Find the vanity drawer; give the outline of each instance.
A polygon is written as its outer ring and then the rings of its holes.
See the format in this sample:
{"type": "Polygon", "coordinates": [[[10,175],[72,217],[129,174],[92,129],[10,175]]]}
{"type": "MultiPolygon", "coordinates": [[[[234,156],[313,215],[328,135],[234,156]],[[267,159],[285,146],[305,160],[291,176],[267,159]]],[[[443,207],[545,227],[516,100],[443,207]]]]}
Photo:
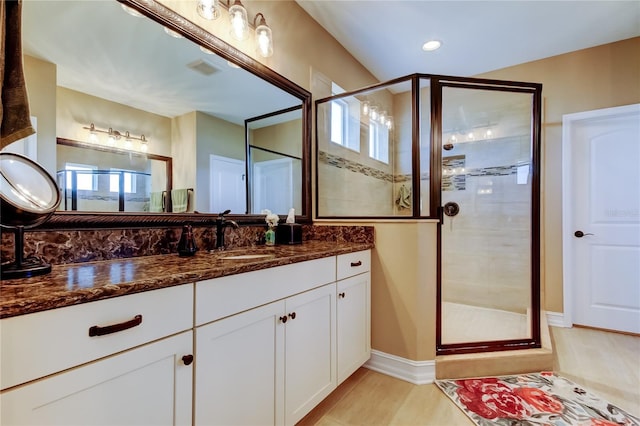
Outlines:
{"type": "Polygon", "coordinates": [[[365,272],[370,271],[371,257],[371,250],[365,250],[357,252],[340,255],[337,256],[337,280],[339,280],[365,272]]]}
{"type": "Polygon", "coordinates": [[[336,256],[324,258],[218,278],[198,282],[195,289],[196,299],[195,325],[198,326],[213,321],[312,289],[335,281],[336,256]]]}
{"type": "Polygon", "coordinates": [[[119,297],[4,319],[0,321],[2,373],[0,380],[1,390],[48,375],[192,328],[193,324],[193,283],[119,297]]]}

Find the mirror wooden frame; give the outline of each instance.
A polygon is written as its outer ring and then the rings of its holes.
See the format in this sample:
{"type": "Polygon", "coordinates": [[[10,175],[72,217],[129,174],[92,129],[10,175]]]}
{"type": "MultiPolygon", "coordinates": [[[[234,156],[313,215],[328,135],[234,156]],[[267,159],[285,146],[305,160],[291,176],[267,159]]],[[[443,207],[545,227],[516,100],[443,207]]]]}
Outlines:
{"type": "MultiPolygon", "coordinates": [[[[178,32],[191,41],[212,51],[224,59],[232,62],[266,81],[300,99],[302,106],[303,133],[302,138],[302,201],[303,211],[296,215],[296,221],[302,223],[311,223],[311,93],[303,88],[215,36],[177,13],[154,0],[115,0],[138,11],[148,18],[153,20],[166,27],[178,32]]],[[[34,229],[38,230],[49,229],[83,229],[150,227],[179,226],[187,221],[194,225],[211,225],[219,214],[215,213],[149,213],[145,214],[120,212],[68,212],[62,211],[54,213],[46,223],[34,229]]],[[[264,224],[264,215],[248,215],[228,215],[239,224],[264,224]]]]}

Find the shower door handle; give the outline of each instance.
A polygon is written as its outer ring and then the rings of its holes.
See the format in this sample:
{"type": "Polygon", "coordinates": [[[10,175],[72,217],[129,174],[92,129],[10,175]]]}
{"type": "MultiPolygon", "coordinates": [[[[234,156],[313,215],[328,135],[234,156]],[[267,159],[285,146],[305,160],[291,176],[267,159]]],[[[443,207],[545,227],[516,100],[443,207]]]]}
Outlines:
{"type": "Polygon", "coordinates": [[[451,217],[455,216],[459,213],[460,209],[459,205],[457,203],[453,202],[447,202],[444,206],[443,208],[444,214],[451,217]]]}

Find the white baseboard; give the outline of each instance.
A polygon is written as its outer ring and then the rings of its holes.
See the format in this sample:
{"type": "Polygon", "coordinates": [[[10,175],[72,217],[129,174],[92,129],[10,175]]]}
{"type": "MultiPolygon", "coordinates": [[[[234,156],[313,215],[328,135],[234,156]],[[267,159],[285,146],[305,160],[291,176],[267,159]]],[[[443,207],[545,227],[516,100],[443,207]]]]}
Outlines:
{"type": "Polygon", "coordinates": [[[547,322],[549,326],[562,327],[567,328],[571,328],[573,324],[568,324],[566,319],[563,313],[551,312],[547,311],[546,314],[547,322]]]}
{"type": "Polygon", "coordinates": [[[371,357],[364,366],[370,369],[417,385],[433,383],[435,379],[435,360],[421,361],[415,361],[378,351],[372,349],[371,357]]]}

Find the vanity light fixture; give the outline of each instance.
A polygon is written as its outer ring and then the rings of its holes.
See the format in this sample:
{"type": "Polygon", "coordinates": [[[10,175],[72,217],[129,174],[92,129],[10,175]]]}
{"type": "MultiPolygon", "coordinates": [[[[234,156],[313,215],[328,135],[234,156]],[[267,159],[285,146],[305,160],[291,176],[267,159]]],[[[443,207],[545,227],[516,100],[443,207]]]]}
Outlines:
{"type": "MultiPolygon", "coordinates": [[[[212,20],[217,18],[219,12],[205,13],[204,12],[213,8],[217,11],[221,8],[225,8],[228,12],[231,26],[230,35],[232,38],[240,41],[245,40],[248,36],[250,27],[255,30],[256,50],[258,55],[265,58],[269,57],[273,55],[273,37],[271,28],[266,24],[266,19],[262,13],[257,13],[252,22],[249,21],[247,10],[240,0],[198,0],[196,7],[199,15],[208,20],[212,20]]],[[[169,29],[165,28],[168,34],[172,35],[169,29]]]]}
{"type": "Polygon", "coordinates": [[[198,0],[197,7],[197,11],[199,15],[205,19],[210,20],[214,20],[218,18],[220,14],[220,8],[218,0],[198,0]]]}
{"type": "Polygon", "coordinates": [[[140,137],[132,136],[129,131],[121,132],[110,127],[106,130],[102,130],[95,127],[94,122],[89,125],[82,128],[90,131],[89,142],[94,143],[99,143],[98,133],[103,133],[108,135],[107,143],[111,146],[115,146],[118,140],[124,137],[124,148],[128,150],[133,150],[133,140],[140,141],[140,151],[144,152],[148,152],[148,141],[143,134],[140,137]]]}
{"type": "Polygon", "coordinates": [[[442,44],[442,42],[438,40],[429,40],[423,44],[422,49],[425,51],[432,51],[436,50],[440,48],[442,44]]]}

